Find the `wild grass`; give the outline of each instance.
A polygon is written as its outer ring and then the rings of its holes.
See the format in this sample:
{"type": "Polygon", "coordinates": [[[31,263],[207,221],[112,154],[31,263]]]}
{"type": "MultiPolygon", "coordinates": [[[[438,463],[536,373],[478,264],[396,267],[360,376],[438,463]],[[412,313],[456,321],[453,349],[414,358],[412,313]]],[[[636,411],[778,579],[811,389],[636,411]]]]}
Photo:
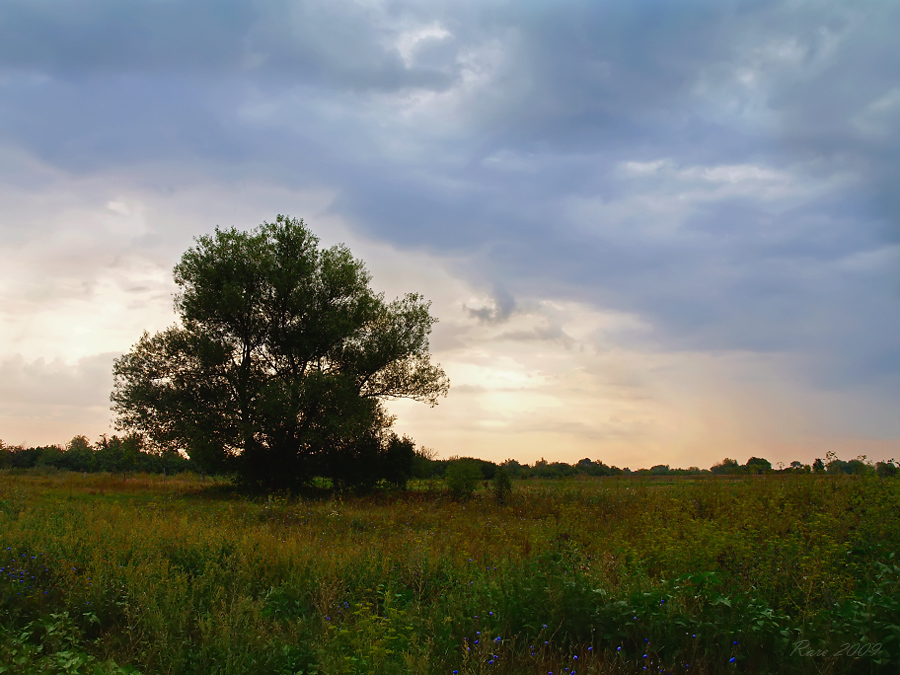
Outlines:
{"type": "Polygon", "coordinates": [[[0,665],[0,672],[144,673],[465,674],[685,672],[893,673],[900,663],[900,568],[894,554],[900,547],[900,480],[850,476],[780,476],[690,479],[611,478],[517,483],[501,506],[484,490],[465,502],[453,501],[434,483],[406,492],[365,497],[249,498],[193,477],[58,474],[0,474],[0,665]]]}

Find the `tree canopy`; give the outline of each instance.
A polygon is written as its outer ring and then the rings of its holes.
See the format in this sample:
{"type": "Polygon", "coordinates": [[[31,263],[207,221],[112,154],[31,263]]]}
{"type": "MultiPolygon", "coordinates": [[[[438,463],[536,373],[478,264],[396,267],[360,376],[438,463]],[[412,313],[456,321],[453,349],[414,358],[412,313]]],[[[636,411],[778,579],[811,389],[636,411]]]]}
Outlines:
{"type": "Polygon", "coordinates": [[[140,433],[161,450],[179,449],[210,471],[232,466],[249,484],[266,488],[293,488],[321,475],[352,485],[386,478],[400,482],[412,459],[413,443],[390,432],[393,421],[383,401],[405,397],[433,405],[448,392],[449,381],[441,367],[430,362],[428,336],[436,319],[430,315],[430,304],[415,292],[389,302],[370,288],[370,274],[343,244],[325,249],[302,221],[279,215],[273,223],[264,223],[250,232],[233,228],[198,237],[175,268],[177,324],[155,335],[145,333],[133,348],[115,362],[112,401],[119,429],[140,433]]]}

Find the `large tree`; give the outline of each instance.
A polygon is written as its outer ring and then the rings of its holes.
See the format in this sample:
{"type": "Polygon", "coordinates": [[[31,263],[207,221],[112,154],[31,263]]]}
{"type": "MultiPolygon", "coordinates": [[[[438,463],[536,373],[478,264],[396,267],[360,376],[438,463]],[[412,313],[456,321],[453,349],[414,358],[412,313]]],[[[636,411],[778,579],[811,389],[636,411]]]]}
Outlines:
{"type": "Polygon", "coordinates": [[[414,293],[390,302],[370,288],[370,274],[343,244],[325,250],[302,221],[279,215],[274,223],[264,223],[251,232],[217,229],[213,235],[198,237],[175,268],[177,324],[155,335],[144,334],[131,351],[115,361],[112,400],[119,428],[143,434],[157,449],[181,449],[208,470],[232,467],[251,485],[266,488],[293,488],[318,475],[353,484],[401,476],[404,458],[411,460],[411,441],[398,439],[390,430],[393,420],[384,407],[385,399],[410,398],[434,405],[450,386],[443,369],[429,361],[428,336],[436,319],[429,314],[430,304],[414,293]]]}

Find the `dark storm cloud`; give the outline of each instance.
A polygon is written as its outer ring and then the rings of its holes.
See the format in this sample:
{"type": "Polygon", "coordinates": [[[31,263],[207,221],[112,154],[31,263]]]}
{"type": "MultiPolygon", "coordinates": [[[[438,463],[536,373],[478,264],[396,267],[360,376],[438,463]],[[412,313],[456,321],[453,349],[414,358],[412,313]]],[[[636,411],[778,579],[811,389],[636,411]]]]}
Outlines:
{"type": "Polygon", "coordinates": [[[317,82],[333,88],[394,89],[398,87],[447,84],[448,76],[433,69],[405,66],[399,53],[383,43],[396,31],[381,21],[380,13],[352,3],[319,1],[285,2],[210,0],[186,3],[162,0],[147,0],[125,3],[114,0],[98,0],[76,3],[12,0],[4,4],[0,26],[0,60],[6,67],[44,73],[58,79],[80,79],[125,73],[135,77],[149,72],[190,73],[203,78],[251,72],[262,81],[317,82]]]}
{"type": "Polygon", "coordinates": [[[0,104],[3,133],[10,143],[27,142],[30,150],[45,160],[76,171],[99,171],[114,165],[202,156],[209,160],[225,162],[239,160],[247,156],[246,139],[228,133],[229,118],[215,109],[216,99],[222,98],[213,87],[198,88],[193,82],[176,77],[147,76],[139,78],[92,79],[80,82],[64,81],[38,86],[28,83],[7,84],[7,104],[0,104]]]}
{"type": "Polygon", "coordinates": [[[518,296],[569,298],[642,316],[656,330],[646,338],[658,349],[793,351],[809,354],[809,376],[828,387],[899,372],[898,251],[885,248],[900,239],[900,53],[894,45],[900,5],[884,2],[857,9],[845,3],[711,2],[393,3],[385,6],[335,2],[90,2],[67,4],[28,0],[0,7],[0,140],[70,171],[100,172],[153,162],[180,162],[219,177],[243,176],[299,188],[313,181],[338,191],[332,208],[366,233],[394,244],[470,258],[458,268],[489,288],[506,289],[496,308],[471,309],[475,317],[491,321],[515,306],[518,296]]]}
{"type": "MultiPolygon", "coordinates": [[[[505,279],[518,276],[520,292],[537,293],[549,286],[595,303],[641,313],[659,328],[656,337],[667,347],[711,349],[792,350],[815,352],[815,378],[833,382],[898,372],[898,252],[883,249],[895,240],[900,216],[895,203],[900,121],[900,62],[890,27],[900,24],[897,6],[876,4],[864,15],[841,5],[652,5],[632,5],[547,8],[520,17],[516,59],[529,71],[531,87],[511,95],[504,115],[479,120],[491,127],[482,156],[503,151],[536,155],[534,171],[488,180],[479,165],[464,169],[473,177],[471,188],[445,205],[430,197],[420,181],[383,176],[352,195],[362,201],[355,213],[400,236],[388,213],[380,223],[375,194],[402,205],[400,223],[436,223],[401,234],[425,244],[488,240],[492,266],[476,265],[505,279]],[[592,223],[566,216],[566,199],[594,195],[600,202],[614,202],[635,189],[613,175],[617,161],[670,158],[683,167],[748,163],[793,173],[798,180],[834,186],[817,194],[761,200],[759,192],[709,198],[684,215],[648,216],[645,212],[612,224],[601,211],[592,223]],[[846,260],[871,255],[869,270],[848,270],[846,260]],[[675,236],[660,236],[654,225],[667,224],[680,228],[675,236]],[[754,86],[741,86],[741,75],[756,80],[754,86]]],[[[667,188],[664,177],[645,192],[648,200],[667,188]]]]}
{"type": "Polygon", "coordinates": [[[149,0],[134,2],[117,2],[113,0],[91,0],[75,3],[63,3],[52,0],[11,0],[3,4],[0,26],[0,60],[7,67],[39,71],[59,78],[95,76],[110,73],[128,71],[134,74],[156,69],[178,70],[195,69],[207,71],[228,69],[240,65],[241,39],[255,13],[249,3],[230,0],[203,0],[185,3],[149,0]]]}

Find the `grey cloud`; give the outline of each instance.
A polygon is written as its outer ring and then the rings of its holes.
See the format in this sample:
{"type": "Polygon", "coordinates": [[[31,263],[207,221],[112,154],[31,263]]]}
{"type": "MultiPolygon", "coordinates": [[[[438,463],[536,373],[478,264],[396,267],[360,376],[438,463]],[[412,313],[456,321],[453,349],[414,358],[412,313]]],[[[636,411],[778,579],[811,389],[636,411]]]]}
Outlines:
{"type": "Polygon", "coordinates": [[[575,340],[563,331],[561,326],[548,321],[542,325],[530,330],[522,330],[508,331],[501,333],[497,338],[501,340],[508,340],[520,342],[557,342],[568,348],[575,344],[575,340]]]}
{"type": "Polygon", "coordinates": [[[248,75],[262,82],[272,78],[283,83],[318,83],[325,86],[389,90],[415,86],[446,87],[453,77],[454,53],[447,54],[430,68],[405,63],[390,41],[398,33],[387,8],[312,0],[302,2],[219,0],[187,3],[146,1],[124,3],[106,0],[69,4],[10,0],[0,11],[0,62],[7,68],[83,82],[101,77],[186,74],[203,78],[248,75]]]}
{"type": "Polygon", "coordinates": [[[49,410],[55,407],[72,405],[72,401],[79,401],[78,405],[86,408],[100,406],[109,408],[109,395],[112,388],[112,363],[117,354],[99,354],[81,359],[76,364],[68,364],[57,360],[48,362],[43,359],[27,361],[20,356],[9,357],[0,361],[0,399],[5,410],[26,407],[31,410],[49,410]]]}
{"type": "Polygon", "coordinates": [[[255,13],[251,3],[229,0],[204,0],[188,3],[146,1],[123,3],[107,0],[90,0],[76,4],[47,1],[11,0],[0,9],[0,60],[5,66],[50,73],[62,77],[69,75],[94,76],[108,72],[139,71],[158,68],[179,69],[189,67],[215,70],[239,65],[241,38],[255,13]]]}
{"type": "MultiPolygon", "coordinates": [[[[618,40],[604,41],[602,31],[589,30],[601,16],[617,29],[628,24],[629,10],[598,5],[596,10],[561,12],[559,20],[522,22],[535,87],[507,105],[528,111],[499,118],[485,153],[539,150],[547,161],[504,181],[490,181],[496,192],[485,191],[480,170],[470,171],[473,185],[446,209],[427,209],[444,197],[439,192],[430,201],[419,180],[414,199],[406,201],[402,184],[386,186],[389,176],[375,182],[409,209],[400,222],[434,222],[437,233],[425,228],[402,232],[416,243],[464,248],[466,239],[492,245],[470,265],[469,274],[493,274],[508,281],[518,296],[551,292],[638,313],[657,326],[656,339],[671,348],[816,351],[821,366],[838,380],[877,369],[897,373],[897,260],[862,278],[840,271],[840,260],[889,245],[898,214],[892,205],[897,163],[893,117],[885,116],[878,150],[852,126],[860,112],[894,91],[900,64],[889,38],[895,11],[884,4],[865,17],[839,4],[793,10],[786,5],[769,3],[697,11],[669,5],[647,33],[660,41],[634,39],[640,20],[618,40]],[[855,176],[818,195],[761,204],[755,196],[718,198],[682,217],[659,215],[656,222],[596,223],[588,233],[585,222],[565,215],[565,197],[592,195],[613,206],[629,192],[611,173],[613,164],[629,159],[672,157],[684,165],[748,162],[801,174],[824,185],[842,175],[855,176]],[[741,68],[757,68],[762,91],[753,95],[735,80],[741,68]],[[607,79],[593,85],[586,64],[593,58],[610,66],[599,70],[607,79]],[[754,95],[761,99],[760,121],[750,114],[754,95]],[[721,108],[719,99],[731,97],[737,106],[733,111],[721,108]],[[699,95],[694,87],[703,82],[714,90],[699,95]],[[677,234],[660,236],[650,224],[677,234]]],[[[387,236],[400,228],[382,220],[366,199],[353,213],[387,236]]]]}
{"type": "Polygon", "coordinates": [[[516,310],[516,302],[512,295],[502,288],[496,288],[492,304],[484,307],[472,308],[465,306],[464,309],[469,316],[476,319],[481,323],[488,324],[494,324],[506,322],[516,310]]]}
{"type": "Polygon", "coordinates": [[[891,3],[872,4],[864,12],[844,3],[716,2],[641,3],[639,2],[392,4],[368,9],[335,3],[82,3],[79,11],[45,3],[6,3],[1,11],[0,60],[4,66],[0,138],[73,172],[123,171],[152,162],[194,163],[218,177],[249,176],[294,188],[316,182],[338,190],[332,209],[365,233],[400,246],[456,255],[459,271],[479,283],[509,289],[491,306],[466,309],[481,322],[503,322],[516,308],[512,298],[561,297],[637,314],[657,329],[646,338],[657,348],[809,352],[822,371],[808,374],[827,387],[899,371],[897,261],[891,258],[864,274],[844,270],[842,260],[882,248],[900,237],[898,116],[891,99],[900,71],[894,33],[900,9],[891,3]],[[734,195],[713,190],[681,211],[651,208],[654,199],[676,205],[691,181],[665,174],[641,182],[616,173],[622,162],[666,160],[681,168],[747,164],[784,172],[819,189],[766,200],[756,191],[734,195]],[[463,85],[464,55],[485,44],[496,45],[503,63],[447,122],[439,105],[430,113],[397,112],[413,94],[451,94],[463,85]],[[409,65],[391,45],[404,30],[438,21],[453,34],[409,65]],[[572,210],[578,201],[600,205],[594,214],[572,210]]]}
{"type": "Polygon", "coordinates": [[[454,79],[456,68],[453,50],[444,50],[443,58],[432,59],[434,67],[429,68],[405,63],[399,51],[391,44],[399,36],[397,17],[383,16],[375,5],[368,8],[331,2],[305,2],[301,3],[266,3],[260,17],[248,31],[245,43],[250,56],[263,78],[307,79],[329,88],[370,89],[392,90],[421,87],[443,90],[454,79]]]}

